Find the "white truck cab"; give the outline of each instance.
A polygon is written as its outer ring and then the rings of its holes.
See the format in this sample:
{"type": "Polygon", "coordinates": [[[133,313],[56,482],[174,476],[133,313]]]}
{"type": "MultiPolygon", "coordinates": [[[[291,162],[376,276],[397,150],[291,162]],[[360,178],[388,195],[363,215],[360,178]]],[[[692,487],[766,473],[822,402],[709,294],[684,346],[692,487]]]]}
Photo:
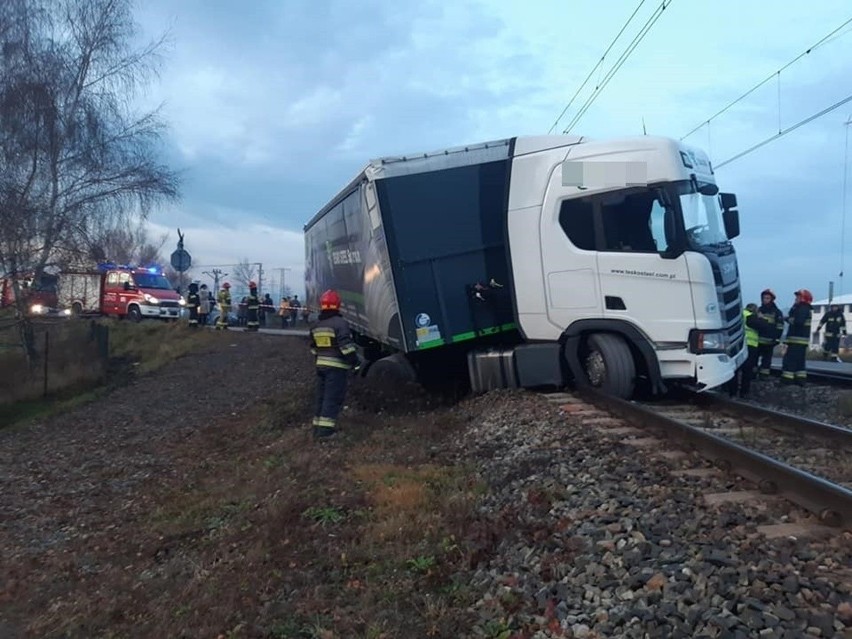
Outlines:
{"type": "Polygon", "coordinates": [[[691,380],[698,389],[717,387],[731,378],[746,356],[737,261],[731,241],[740,232],[734,196],[720,196],[711,164],[705,153],[667,138],[645,136],[593,142],[581,137],[548,136],[517,139],[514,149],[508,210],[508,234],[519,327],[526,341],[563,341],[567,353],[580,350],[572,365],[599,383],[606,381],[615,395],[629,396],[637,368],[652,380],[691,380]],[[581,336],[600,332],[622,338],[592,340],[584,349],[578,342],[581,336]]]}

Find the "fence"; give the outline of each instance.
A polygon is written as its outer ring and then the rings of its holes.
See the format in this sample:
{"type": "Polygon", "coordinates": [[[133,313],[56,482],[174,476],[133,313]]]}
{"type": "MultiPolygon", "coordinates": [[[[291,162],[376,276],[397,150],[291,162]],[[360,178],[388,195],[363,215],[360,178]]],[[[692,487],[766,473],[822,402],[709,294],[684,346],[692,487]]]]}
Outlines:
{"type": "Polygon", "coordinates": [[[109,354],[109,328],[91,321],[64,320],[60,322],[34,323],[30,325],[35,349],[35,358],[29,363],[21,341],[22,325],[18,322],[0,324],[0,404],[45,397],[61,391],[85,387],[102,380],[106,374],[109,354]]]}

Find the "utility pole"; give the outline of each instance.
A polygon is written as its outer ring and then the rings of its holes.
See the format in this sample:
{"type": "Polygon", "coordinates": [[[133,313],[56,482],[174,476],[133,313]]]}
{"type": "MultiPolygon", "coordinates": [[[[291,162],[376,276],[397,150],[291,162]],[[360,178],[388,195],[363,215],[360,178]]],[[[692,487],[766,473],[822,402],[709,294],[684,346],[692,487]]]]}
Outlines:
{"type": "Polygon", "coordinates": [[[220,277],[227,277],[228,273],[224,273],[220,268],[215,268],[210,271],[204,271],[203,274],[213,278],[214,282],[214,297],[218,295],[219,287],[219,283],[220,277]]]}
{"type": "Polygon", "coordinates": [[[260,296],[263,292],[263,276],[264,272],[262,263],[256,263],[258,271],[258,293],[260,296]]]}
{"type": "Polygon", "coordinates": [[[841,266],[839,276],[839,284],[838,297],[842,296],[843,290],[842,284],[843,280],[845,244],[845,230],[846,216],[847,194],[848,170],[849,142],[849,125],[852,124],[852,116],[844,123],[845,129],[844,166],[843,173],[842,204],[841,250],[840,259],[841,266]]]}

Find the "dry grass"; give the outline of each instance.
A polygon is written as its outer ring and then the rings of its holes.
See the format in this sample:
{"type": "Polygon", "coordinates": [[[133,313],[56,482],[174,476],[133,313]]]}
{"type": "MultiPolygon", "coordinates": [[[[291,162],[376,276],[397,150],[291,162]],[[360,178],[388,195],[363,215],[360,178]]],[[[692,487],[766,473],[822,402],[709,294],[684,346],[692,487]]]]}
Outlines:
{"type": "Polygon", "coordinates": [[[34,338],[37,358],[31,367],[20,344],[17,328],[4,330],[0,339],[3,347],[0,351],[0,404],[6,404],[39,398],[43,395],[45,378],[45,360],[46,356],[47,390],[49,394],[85,388],[103,379],[106,369],[106,362],[100,357],[97,342],[92,339],[90,325],[82,323],[61,322],[34,325],[34,338]]]}
{"type": "Polygon", "coordinates": [[[191,330],[183,322],[173,323],[146,321],[135,324],[130,322],[104,319],[97,322],[109,328],[109,361],[102,361],[97,343],[90,338],[92,326],[86,321],[48,322],[34,325],[38,357],[43,355],[45,333],[49,333],[48,382],[48,399],[43,398],[44,376],[43,360],[37,362],[34,368],[29,368],[16,331],[10,329],[0,332],[0,378],[0,426],[5,426],[58,412],[97,396],[97,387],[104,382],[123,383],[129,370],[139,374],[150,373],[179,358],[215,342],[216,335],[207,330],[191,330]]]}
{"type": "Polygon", "coordinates": [[[166,323],[159,321],[145,321],[138,323],[112,320],[103,322],[110,327],[110,357],[131,362],[139,373],[148,373],[156,370],[180,357],[203,348],[207,344],[212,344],[217,336],[212,331],[204,329],[191,329],[183,322],[166,323]]]}

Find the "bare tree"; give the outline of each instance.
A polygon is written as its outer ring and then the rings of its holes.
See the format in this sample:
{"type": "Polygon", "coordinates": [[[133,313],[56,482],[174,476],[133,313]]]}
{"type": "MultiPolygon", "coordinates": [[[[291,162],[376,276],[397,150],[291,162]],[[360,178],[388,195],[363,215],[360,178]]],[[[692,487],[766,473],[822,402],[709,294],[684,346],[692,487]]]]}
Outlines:
{"type": "Polygon", "coordinates": [[[123,227],[118,227],[106,230],[101,236],[94,241],[89,253],[89,259],[96,261],[109,261],[117,263],[136,264],[145,266],[150,265],[163,265],[162,249],[169,234],[164,234],[156,240],[152,240],[144,224],[141,220],[134,226],[129,224],[123,227]]]}
{"type": "MultiPolygon", "coordinates": [[[[132,17],[131,0],[3,0],[0,4],[0,214],[0,272],[7,274],[31,273],[37,278],[63,256],[87,255],[106,230],[123,228],[137,213],[143,220],[159,201],[177,199],[179,183],[177,174],[157,161],[157,145],[164,130],[157,111],[139,114],[132,108],[136,91],[156,73],[164,37],[140,49],[132,45],[138,31],[132,17]]],[[[22,317],[25,302],[15,290],[22,317]]]]}
{"type": "Polygon", "coordinates": [[[253,264],[248,261],[248,258],[243,258],[239,263],[235,265],[233,272],[233,278],[240,287],[248,287],[249,282],[256,279],[257,268],[257,264],[253,264]]]}

